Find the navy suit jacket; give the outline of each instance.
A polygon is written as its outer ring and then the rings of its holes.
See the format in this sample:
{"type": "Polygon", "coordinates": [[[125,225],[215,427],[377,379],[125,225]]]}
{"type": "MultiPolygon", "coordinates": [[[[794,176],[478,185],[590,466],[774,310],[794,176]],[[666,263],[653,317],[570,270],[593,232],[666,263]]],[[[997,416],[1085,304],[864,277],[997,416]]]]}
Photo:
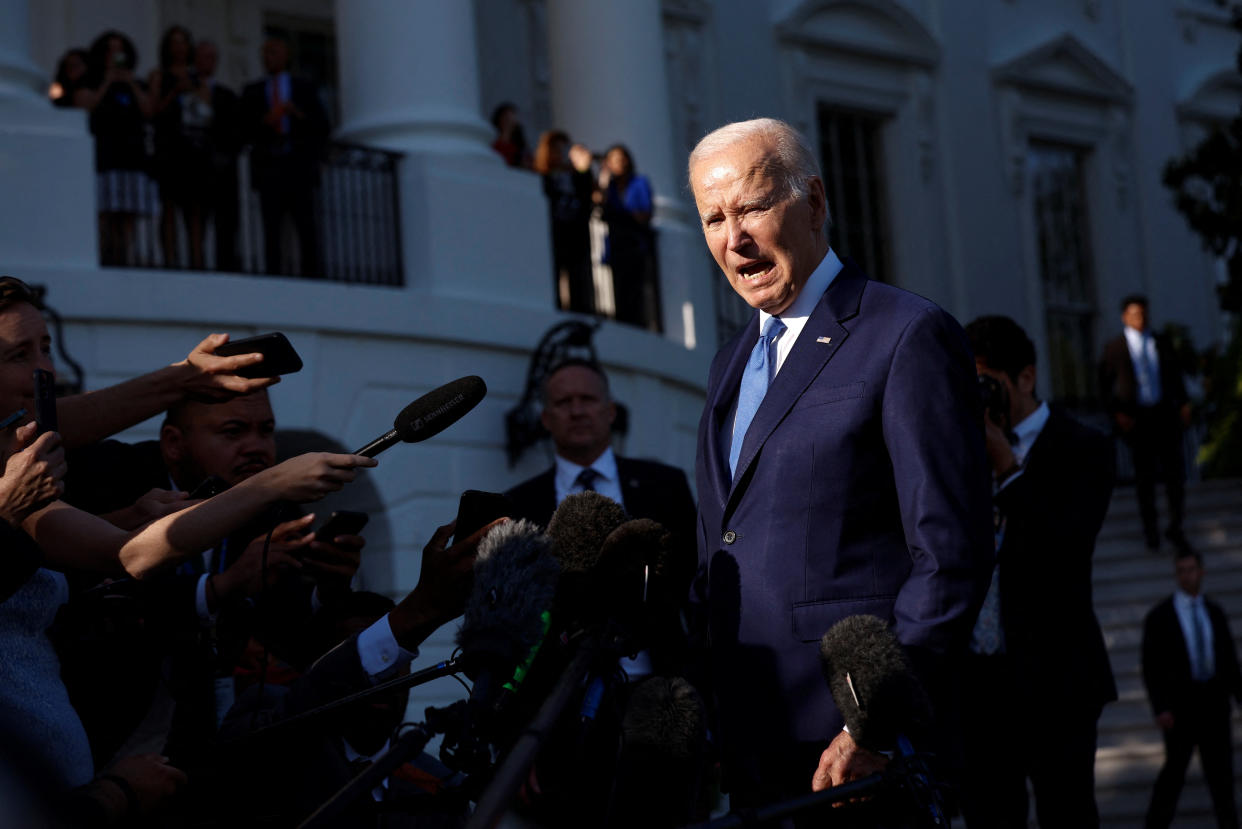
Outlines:
{"type": "Polygon", "coordinates": [[[893,623],[897,637],[924,668],[946,654],[961,652],[981,601],[994,559],[989,487],[974,366],[965,336],[955,319],[926,299],[869,279],[848,259],[812,313],[754,417],[744,441],[735,478],[731,480],[721,439],[746,360],[758,336],[757,317],[717,355],[712,366],[698,440],[699,544],[700,570],[695,592],[707,601],[713,681],[726,757],[735,783],[763,770],[766,757],[781,757],[793,742],[827,744],[843,723],[821,675],[817,641],[835,622],[854,614],[872,614],[893,623]]]}

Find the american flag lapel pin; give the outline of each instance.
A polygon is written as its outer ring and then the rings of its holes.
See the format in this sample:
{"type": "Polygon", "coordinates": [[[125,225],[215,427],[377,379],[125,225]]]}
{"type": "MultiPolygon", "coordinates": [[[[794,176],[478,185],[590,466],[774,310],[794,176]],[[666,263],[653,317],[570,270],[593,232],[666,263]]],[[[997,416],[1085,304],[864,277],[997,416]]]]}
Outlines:
{"type": "Polygon", "coordinates": [[[827,336],[821,336],[816,339],[817,343],[827,344],[831,343],[832,338],[827,336]]]}

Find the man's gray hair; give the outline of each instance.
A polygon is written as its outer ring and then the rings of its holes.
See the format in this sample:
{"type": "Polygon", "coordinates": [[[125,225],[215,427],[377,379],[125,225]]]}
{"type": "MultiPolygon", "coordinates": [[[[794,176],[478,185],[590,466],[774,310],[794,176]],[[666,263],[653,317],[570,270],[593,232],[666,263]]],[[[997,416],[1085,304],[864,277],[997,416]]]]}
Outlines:
{"type": "MultiPolygon", "coordinates": [[[[809,181],[813,178],[822,179],[819,164],[814,151],[805,136],[787,122],[773,118],[759,118],[724,125],[703,137],[691,153],[688,162],[688,176],[699,160],[716,154],[736,144],[755,139],[765,139],[772,148],[772,165],[768,172],[779,180],[788,198],[805,198],[808,193],[809,181]]],[[[832,223],[829,213],[826,224],[832,223]]],[[[693,181],[689,186],[693,193],[693,181]]]]}
{"type": "Polygon", "coordinates": [[[774,171],[782,178],[790,196],[806,196],[809,179],[813,177],[822,178],[815,154],[806,138],[787,122],[772,118],[761,118],[727,124],[706,135],[696,146],[689,156],[688,168],[692,169],[700,159],[717,153],[735,144],[758,138],[766,139],[772,146],[778,169],[774,171]]]}

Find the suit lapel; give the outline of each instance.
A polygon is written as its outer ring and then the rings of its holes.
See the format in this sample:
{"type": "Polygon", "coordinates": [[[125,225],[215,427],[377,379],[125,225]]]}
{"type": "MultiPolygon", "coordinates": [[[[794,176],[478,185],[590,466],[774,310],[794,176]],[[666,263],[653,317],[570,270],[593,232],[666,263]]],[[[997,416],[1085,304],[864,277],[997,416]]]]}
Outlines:
{"type": "Polygon", "coordinates": [[[849,332],[841,323],[857,315],[867,277],[846,257],[843,269],[833,281],[808,319],[794,346],[768,390],[745,436],[735,476],[729,489],[729,502],[737,496],[737,482],[742,480],[765,442],[830,359],[839,351],[849,332]]]}
{"type": "Polygon", "coordinates": [[[731,427],[727,420],[739,387],[742,373],[759,335],[757,312],[734,342],[732,355],[713,391],[713,397],[709,402],[709,422],[706,444],[707,461],[718,503],[723,507],[731,487],[727,455],[722,452],[723,430],[731,427]]]}
{"type": "Polygon", "coordinates": [[[618,482],[624,504],[623,505],[628,515],[633,518],[636,514],[647,514],[646,510],[640,509],[643,505],[643,493],[638,477],[633,475],[627,460],[620,457],[615,457],[617,466],[618,482]]]}
{"type": "Polygon", "coordinates": [[[555,475],[556,469],[555,462],[552,467],[541,475],[541,479],[536,489],[539,495],[538,516],[542,518],[541,526],[546,527],[558,506],[557,501],[555,475]]]}

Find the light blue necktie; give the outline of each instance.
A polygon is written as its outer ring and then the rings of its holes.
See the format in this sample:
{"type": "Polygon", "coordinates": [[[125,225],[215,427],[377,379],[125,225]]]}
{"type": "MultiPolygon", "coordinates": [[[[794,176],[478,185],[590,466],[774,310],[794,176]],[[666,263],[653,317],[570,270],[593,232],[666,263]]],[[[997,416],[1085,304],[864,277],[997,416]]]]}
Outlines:
{"type": "Polygon", "coordinates": [[[772,346],[787,326],[777,317],[769,317],[749,358],[741,379],[731,444],[729,461],[731,477],[735,474],[745,435],[765,395],[771,379],[775,362],[771,353],[772,346]]]}
{"type": "Polygon", "coordinates": [[[1142,348],[1143,368],[1146,376],[1147,404],[1152,405],[1159,403],[1162,393],[1159,374],[1153,358],[1154,342],[1149,335],[1145,335],[1142,340],[1142,348]]]}
{"type": "Polygon", "coordinates": [[[1191,603],[1190,610],[1195,652],[1193,656],[1192,677],[1195,681],[1207,681],[1213,677],[1213,672],[1210,667],[1203,621],[1202,617],[1203,609],[1200,599],[1194,599],[1191,603]]]}

